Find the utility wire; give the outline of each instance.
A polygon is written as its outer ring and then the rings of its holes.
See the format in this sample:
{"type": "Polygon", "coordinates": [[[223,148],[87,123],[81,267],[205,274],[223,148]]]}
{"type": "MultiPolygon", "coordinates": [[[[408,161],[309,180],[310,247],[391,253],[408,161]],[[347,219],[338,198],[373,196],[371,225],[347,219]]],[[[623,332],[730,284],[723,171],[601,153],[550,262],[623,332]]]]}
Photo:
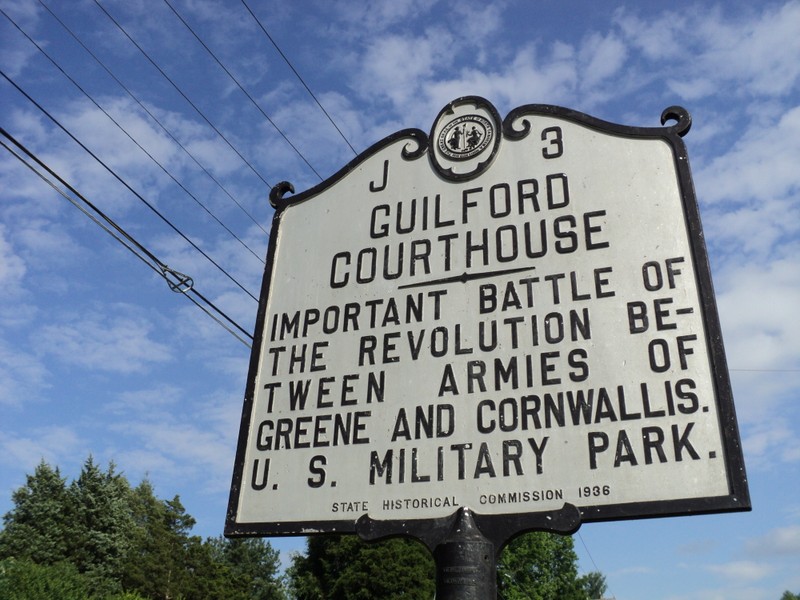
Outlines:
{"type": "Polygon", "coordinates": [[[242,0],[242,3],[268,39],[307,91],[311,96],[339,134],[351,149],[354,155],[358,154],[353,146],[318,99],[292,64],[258,18],[253,12],[247,4],[245,0],[242,0]]]}
{"type": "Polygon", "coordinates": [[[182,294],[241,342],[250,348],[250,343],[224,322],[226,321],[251,341],[254,337],[214,304],[196,290],[192,278],[171,268],[162,261],[55,172],[4,129],[0,127],[0,134],[11,142],[27,156],[64,186],[72,195],[57,185],[49,178],[38,170],[4,142],[0,140],[0,144],[5,148],[24,165],[85,215],[160,276],[166,280],[171,290],[182,294]],[[201,303],[191,295],[196,295],[205,305],[201,303]]]}
{"type": "Polygon", "coordinates": [[[139,106],[183,151],[238,207],[264,234],[269,235],[267,231],[256,219],[231,193],[173,134],[146,106],[105,64],[52,10],[41,0],[37,0],[49,13],[73,38],[139,106]]]}
{"type": "Polygon", "coordinates": [[[86,152],[96,160],[99,164],[132,193],[166,224],[210,262],[238,287],[257,302],[258,298],[249,291],[178,228],[120,176],[79,140],[51,114],[18,85],[13,79],[0,69],[0,74],[14,87],[86,152]]]}
{"type": "Polygon", "coordinates": [[[131,42],[187,102],[205,121],[227,144],[265,185],[271,189],[272,187],[269,183],[227,138],[210,120],[188,97],[180,88],[128,33],[116,19],[100,4],[99,0],[94,0],[95,3],[102,11],[131,42]]]}
{"type": "Polygon", "coordinates": [[[800,373],[800,369],[750,369],[730,368],[729,371],[742,372],[757,372],[780,373],[800,373]]]}
{"type": "Polygon", "coordinates": [[[296,146],[292,143],[286,135],[267,114],[261,106],[243,86],[227,67],[224,65],[216,55],[206,44],[182,16],[177,11],[168,0],[164,0],[165,3],[182,23],[236,85],[247,97],[255,107],[280,135],[293,150],[314,173],[321,181],[323,178],[309,162],[296,146]]]}
{"type": "MultiPolygon", "coordinates": [[[[599,569],[579,530],[577,534],[590,560],[594,567],[595,572],[601,573],[600,569],[599,569]]],[[[606,581],[606,588],[608,592],[611,592],[610,588],[606,581]]],[[[615,594],[611,593],[611,599],[615,598],[615,594]]]]}
{"type": "Polygon", "coordinates": [[[264,264],[264,260],[237,235],[229,228],[201,201],[188,189],[146,149],[105,109],[73,78],[34,40],[1,8],[0,11],[54,66],[81,92],[101,111],[143,152],[177,185],[226,231],[257,259],[264,264]]]}

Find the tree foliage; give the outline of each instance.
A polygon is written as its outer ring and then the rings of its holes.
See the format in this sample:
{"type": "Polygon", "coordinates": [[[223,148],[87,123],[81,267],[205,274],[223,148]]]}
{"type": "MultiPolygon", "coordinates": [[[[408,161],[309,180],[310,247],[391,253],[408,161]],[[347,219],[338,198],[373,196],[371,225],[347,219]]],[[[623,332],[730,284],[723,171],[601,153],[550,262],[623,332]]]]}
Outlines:
{"type": "Polygon", "coordinates": [[[800,594],[795,594],[787,590],[788,591],[785,591],[781,598],[781,600],[800,600],[800,594]]]}
{"type": "Polygon", "coordinates": [[[229,540],[219,537],[208,541],[215,562],[225,567],[234,585],[229,591],[228,598],[234,599],[271,600],[280,600],[284,597],[283,588],[279,581],[278,573],[280,564],[279,553],[268,543],[261,539],[237,539],[229,540]]]}
{"type": "Polygon", "coordinates": [[[605,577],[602,573],[594,571],[587,574],[580,578],[580,583],[585,592],[588,599],[591,600],[600,600],[604,595],[608,588],[605,577]]]}
{"type": "Polygon", "coordinates": [[[125,566],[121,574],[121,580],[125,589],[136,589],[148,597],[159,598],[175,598],[178,591],[183,590],[186,584],[183,574],[187,546],[190,542],[188,534],[194,524],[194,520],[185,511],[178,497],[170,501],[159,500],[154,495],[152,486],[148,481],[144,481],[131,491],[130,502],[132,525],[130,533],[131,546],[125,566]]]}
{"type": "MultiPolygon", "coordinates": [[[[286,600],[287,590],[279,571],[279,554],[262,539],[205,539],[190,534],[196,521],[187,513],[178,496],[168,500],[157,498],[148,480],[134,487],[111,465],[103,470],[89,457],[77,478],[69,484],[57,469],[42,462],[12,496],[13,508],[4,516],[0,539],[0,597],[4,600],[236,600],[286,600]]],[[[408,539],[394,539],[372,544],[363,543],[356,536],[316,536],[308,539],[306,553],[296,555],[286,576],[293,600],[429,600],[435,594],[435,568],[430,554],[422,544],[408,539]]],[[[606,580],[599,572],[577,577],[577,557],[570,537],[536,533],[519,536],[506,547],[498,560],[498,590],[505,600],[593,600],[602,596],[606,580]]],[[[781,600],[798,600],[788,591],[781,600]]]]}
{"type": "Polygon", "coordinates": [[[50,564],[38,564],[30,560],[5,559],[0,564],[0,598],[7,600],[51,600],[55,598],[62,600],[85,600],[89,594],[87,580],[78,571],[76,567],[68,563],[62,562],[50,564]]]}
{"type": "Polygon", "coordinates": [[[53,469],[42,461],[36,468],[34,474],[26,476],[26,484],[11,495],[15,508],[3,517],[4,528],[0,535],[0,557],[18,556],[28,558],[39,564],[50,565],[63,559],[67,552],[69,515],[65,509],[68,504],[66,482],[57,469],[53,469]]]}
{"type": "Polygon", "coordinates": [[[536,532],[519,536],[510,542],[502,552],[497,567],[498,593],[507,600],[587,600],[586,592],[578,578],[577,565],[577,556],[574,550],[572,537],[536,532]]]}
{"type": "Polygon", "coordinates": [[[121,592],[121,575],[130,547],[129,533],[133,524],[130,506],[130,487],[126,479],[116,472],[113,463],[103,472],[90,456],[85,462],[79,476],[68,488],[66,511],[70,519],[65,527],[68,535],[67,558],[79,571],[87,576],[93,594],[104,595],[121,592]]]}
{"type": "Polygon", "coordinates": [[[0,598],[11,600],[74,600],[283,600],[285,596],[279,574],[278,553],[261,540],[226,540],[220,537],[204,540],[190,533],[196,521],[186,511],[177,495],[169,501],[157,498],[150,482],[144,481],[134,488],[112,463],[104,471],[90,457],[84,464],[79,476],[69,486],[58,470],[42,462],[22,487],[12,494],[13,507],[3,518],[3,528],[0,532],[0,598]]]}
{"type": "MultiPolygon", "coordinates": [[[[435,569],[433,561],[426,548],[419,543],[404,539],[396,539],[370,544],[364,543],[354,536],[319,536],[307,539],[306,554],[295,556],[288,572],[290,590],[296,600],[367,600],[388,598],[431,599],[435,591],[435,569]]],[[[599,573],[578,578],[577,559],[571,537],[535,533],[521,536],[511,542],[502,553],[498,562],[498,592],[507,600],[593,600],[589,594],[605,588],[605,578],[599,573]]]]}
{"type": "Polygon", "coordinates": [[[394,539],[368,544],[361,542],[356,536],[318,536],[307,539],[306,555],[296,555],[288,573],[293,597],[299,600],[358,600],[386,599],[431,600],[435,590],[435,576],[433,560],[425,547],[420,543],[406,539],[394,539]]]}

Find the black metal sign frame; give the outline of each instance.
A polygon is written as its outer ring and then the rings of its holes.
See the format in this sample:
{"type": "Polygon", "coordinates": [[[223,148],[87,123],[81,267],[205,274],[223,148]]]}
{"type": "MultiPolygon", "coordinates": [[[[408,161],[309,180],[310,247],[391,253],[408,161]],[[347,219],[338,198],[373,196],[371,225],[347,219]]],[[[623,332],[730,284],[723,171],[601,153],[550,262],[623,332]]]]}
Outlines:
{"type": "MultiPolygon", "coordinates": [[[[240,492],[247,479],[245,456],[260,356],[266,321],[267,302],[272,292],[272,274],[283,216],[299,203],[312,200],[382,149],[401,140],[408,140],[402,158],[417,161],[430,154],[431,166],[443,180],[464,181],[476,177],[492,163],[499,139],[520,140],[530,133],[529,118],[551,117],[575,123],[603,134],[625,138],[656,139],[666,142],[672,151],[695,270],[717,404],[717,410],[728,477],[728,493],[717,496],[588,506],[565,504],[561,511],[483,515],[470,508],[478,529],[499,548],[512,537],[527,530],[575,531],[584,522],[727,512],[750,510],[750,502],[745,469],[706,247],[686,149],[682,139],[691,127],[690,115],[681,107],[670,107],[661,114],[662,127],[643,128],[613,124],[570,109],[548,105],[530,104],[514,109],[507,115],[494,139],[486,139],[488,128],[478,117],[465,124],[472,127],[476,145],[479,141],[492,155],[464,169],[461,164],[472,159],[467,150],[458,150],[452,139],[460,122],[433,129],[429,135],[418,129],[402,130],[376,143],[329,179],[304,192],[288,197],[283,197],[294,190],[290,184],[280,184],[273,189],[270,200],[275,209],[250,361],[225,530],[225,536],[306,535],[317,533],[358,533],[368,540],[390,535],[409,535],[423,540],[432,548],[439,544],[457,516],[455,508],[450,518],[375,521],[365,514],[355,519],[344,519],[280,522],[241,522],[237,520],[240,492]],[[452,149],[436,154],[448,161],[444,165],[435,158],[432,147],[437,144],[445,151],[449,142],[452,149]]],[[[484,107],[490,116],[497,113],[488,101],[475,96],[454,100],[439,116],[461,103],[467,102],[484,107]]],[[[333,207],[338,211],[348,207],[333,207]]]]}

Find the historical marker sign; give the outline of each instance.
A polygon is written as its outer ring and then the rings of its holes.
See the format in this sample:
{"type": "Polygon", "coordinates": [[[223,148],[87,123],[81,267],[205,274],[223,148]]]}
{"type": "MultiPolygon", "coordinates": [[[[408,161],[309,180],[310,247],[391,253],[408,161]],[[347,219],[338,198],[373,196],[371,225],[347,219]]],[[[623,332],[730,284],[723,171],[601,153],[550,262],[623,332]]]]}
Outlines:
{"type": "Polygon", "coordinates": [[[519,107],[502,121],[493,106],[479,97],[454,100],[440,113],[429,136],[419,130],[404,130],[376,144],[331,179],[303,193],[277,201],[246,394],[226,532],[232,535],[352,531],[363,514],[378,522],[444,518],[463,506],[490,519],[557,510],[567,502],[579,508],[582,521],[749,509],[749,498],[705,247],[683,141],[690,119],[680,108],[664,111],[671,126],[644,129],[613,125],[567,109],[538,105],[519,107]]]}

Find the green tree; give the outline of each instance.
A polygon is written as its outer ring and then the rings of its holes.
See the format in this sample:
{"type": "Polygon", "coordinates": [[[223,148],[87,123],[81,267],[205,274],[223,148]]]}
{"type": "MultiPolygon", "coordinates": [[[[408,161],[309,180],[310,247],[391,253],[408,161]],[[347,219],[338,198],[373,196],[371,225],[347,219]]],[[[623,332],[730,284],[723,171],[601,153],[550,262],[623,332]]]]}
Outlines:
{"type": "Polygon", "coordinates": [[[435,586],[433,560],[425,547],[420,543],[406,539],[394,539],[368,544],[353,536],[316,536],[307,539],[306,555],[296,555],[288,572],[291,591],[297,600],[358,600],[387,599],[429,600],[434,596],[435,586]]]}
{"type": "Polygon", "coordinates": [[[269,543],[257,538],[226,540],[223,536],[206,540],[217,562],[225,566],[229,576],[231,593],[228,598],[234,598],[234,590],[244,600],[284,600],[285,594],[278,574],[280,566],[279,554],[269,543]]]}
{"type": "Polygon", "coordinates": [[[0,599],[5,600],[189,600],[284,600],[282,583],[278,575],[278,553],[263,540],[227,540],[215,538],[204,541],[190,533],[196,521],[187,513],[178,496],[168,500],[157,499],[151,484],[145,480],[133,490],[127,479],[111,464],[103,471],[90,456],[85,462],[78,478],[68,485],[59,472],[43,462],[26,479],[26,484],[11,494],[14,506],[3,518],[3,528],[0,532],[0,599]]]}
{"type": "Polygon", "coordinates": [[[788,591],[785,591],[781,598],[781,600],[800,600],[800,594],[794,594],[787,590],[788,591]]]}
{"type": "Polygon", "coordinates": [[[187,584],[188,577],[185,565],[190,532],[196,521],[186,512],[177,495],[170,502],[156,498],[151,482],[145,480],[129,493],[129,506],[132,522],[129,547],[121,574],[124,589],[136,590],[150,598],[175,598],[187,584]]]}
{"type": "Polygon", "coordinates": [[[67,513],[70,520],[68,525],[69,541],[68,553],[69,561],[88,577],[91,583],[91,592],[97,594],[108,594],[120,592],[123,567],[130,547],[130,531],[134,527],[130,507],[130,487],[126,478],[116,472],[112,462],[104,472],[99,468],[90,456],[85,462],[78,478],[72,482],[67,491],[67,513]]]}
{"type": "Polygon", "coordinates": [[[11,558],[0,561],[0,597],[4,600],[86,600],[88,596],[88,583],[85,577],[81,575],[73,565],[63,562],[45,565],[39,564],[27,559],[16,559],[11,558]]]}
{"type": "Polygon", "coordinates": [[[195,521],[185,510],[178,497],[165,501],[156,498],[149,482],[143,482],[133,492],[134,519],[136,523],[123,579],[125,589],[135,590],[153,600],[176,598],[183,600],[283,600],[280,583],[277,578],[278,554],[269,544],[261,540],[238,540],[230,542],[222,538],[212,538],[204,541],[190,533],[195,521]]]}
{"type": "Polygon", "coordinates": [[[506,600],[587,600],[587,595],[578,578],[577,569],[577,558],[571,537],[539,532],[522,534],[510,542],[501,553],[498,563],[497,573],[499,594],[506,600]]]}
{"type": "Polygon", "coordinates": [[[19,559],[28,559],[36,563],[47,565],[66,560],[68,535],[67,530],[68,516],[65,508],[67,504],[67,493],[66,484],[58,469],[54,469],[42,461],[36,468],[33,475],[26,476],[26,484],[12,493],[13,509],[3,516],[4,528],[0,533],[0,559],[12,557],[19,559]]]}
{"type": "Polygon", "coordinates": [[[598,600],[602,598],[607,590],[607,585],[605,576],[602,573],[594,571],[582,576],[579,581],[586,595],[589,600],[598,600]]]}
{"type": "Polygon", "coordinates": [[[185,600],[234,600],[240,600],[230,594],[230,573],[227,567],[215,559],[213,549],[196,536],[191,536],[187,541],[182,584],[180,599],[185,600]]]}
{"type": "MultiPolygon", "coordinates": [[[[362,543],[356,536],[317,536],[307,539],[306,554],[295,556],[287,573],[292,596],[298,600],[366,600],[389,598],[431,599],[435,591],[435,568],[432,558],[423,545],[406,539],[395,539],[373,544],[362,543]]],[[[589,596],[605,590],[605,578],[597,572],[579,579],[572,537],[541,533],[530,533],[519,536],[506,546],[500,555],[497,567],[498,593],[506,600],[591,600],[599,596],[589,596]]]]}

